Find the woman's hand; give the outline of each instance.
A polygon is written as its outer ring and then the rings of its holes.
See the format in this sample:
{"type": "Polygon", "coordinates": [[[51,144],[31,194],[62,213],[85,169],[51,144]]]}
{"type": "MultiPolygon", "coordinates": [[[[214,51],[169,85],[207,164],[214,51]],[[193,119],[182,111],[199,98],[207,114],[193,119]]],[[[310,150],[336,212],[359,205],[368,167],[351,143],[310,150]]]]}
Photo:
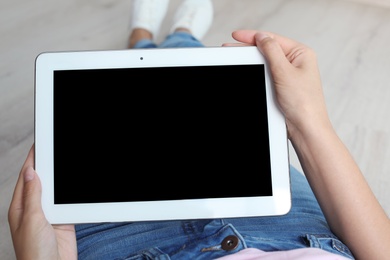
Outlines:
{"type": "Polygon", "coordinates": [[[232,37],[239,42],[222,46],[243,45],[256,45],[259,50],[266,58],[272,75],[277,100],[286,119],[289,137],[296,152],[305,174],[331,229],[349,248],[353,252],[355,259],[387,259],[390,254],[390,222],[388,217],[371,190],[363,175],[348,150],[337,135],[332,126],[327,113],[315,52],[299,42],[268,32],[249,30],[241,30],[233,32],[232,37]]]}
{"type": "Polygon", "coordinates": [[[256,45],[261,53],[265,56],[271,72],[277,100],[285,117],[290,139],[294,137],[299,131],[321,127],[331,127],[325,104],[320,76],[318,68],[316,55],[314,51],[306,46],[300,43],[285,37],[269,32],[250,30],[239,30],[232,33],[232,37],[240,43],[227,43],[222,46],[252,45],[256,45]]]}
{"type": "Polygon", "coordinates": [[[39,177],[34,169],[34,147],[33,145],[21,170],[15,189],[8,213],[8,217],[14,248],[16,256],[18,260],[29,259],[68,259],[77,259],[77,249],[74,225],[51,225],[46,219],[41,204],[41,195],[42,189],[39,177]]]}

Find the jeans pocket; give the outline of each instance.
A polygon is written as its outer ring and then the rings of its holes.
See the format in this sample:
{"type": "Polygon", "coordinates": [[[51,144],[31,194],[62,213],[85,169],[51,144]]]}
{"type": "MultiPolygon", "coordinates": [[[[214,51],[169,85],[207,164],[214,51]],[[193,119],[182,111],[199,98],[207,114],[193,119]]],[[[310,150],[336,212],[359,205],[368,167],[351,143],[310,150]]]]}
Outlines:
{"type": "Polygon", "coordinates": [[[319,248],[323,250],[343,256],[352,259],[354,259],[352,253],[346,245],[337,238],[337,237],[326,234],[306,234],[304,237],[305,242],[311,247],[314,248],[319,248]]]}

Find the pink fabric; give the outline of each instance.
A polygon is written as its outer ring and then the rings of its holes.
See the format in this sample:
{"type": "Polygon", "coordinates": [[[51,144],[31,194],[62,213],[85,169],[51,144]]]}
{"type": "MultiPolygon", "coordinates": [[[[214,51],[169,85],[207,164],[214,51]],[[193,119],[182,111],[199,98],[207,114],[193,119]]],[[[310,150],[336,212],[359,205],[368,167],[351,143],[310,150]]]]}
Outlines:
{"type": "Polygon", "coordinates": [[[285,251],[280,251],[268,252],[262,251],[258,249],[251,248],[241,250],[237,253],[219,258],[216,259],[221,260],[259,260],[257,259],[265,260],[292,260],[296,259],[303,260],[310,260],[314,259],[319,260],[344,260],[348,259],[348,258],[335,254],[316,248],[303,248],[285,251]]]}

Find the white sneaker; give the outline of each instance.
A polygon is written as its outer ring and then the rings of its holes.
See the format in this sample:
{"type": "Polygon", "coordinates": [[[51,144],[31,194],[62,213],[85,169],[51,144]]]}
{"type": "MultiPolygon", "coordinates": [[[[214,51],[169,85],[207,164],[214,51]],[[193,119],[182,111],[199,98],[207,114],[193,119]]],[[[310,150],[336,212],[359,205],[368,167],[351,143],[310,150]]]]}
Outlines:
{"type": "Polygon", "coordinates": [[[131,25],[130,29],[132,30],[136,28],[140,28],[145,29],[151,32],[153,38],[155,39],[159,32],[160,27],[165,16],[169,5],[169,0],[132,0],[132,12],[131,25]]]}
{"type": "Polygon", "coordinates": [[[178,28],[184,28],[190,30],[193,36],[199,40],[203,38],[203,37],[210,27],[212,23],[213,19],[213,6],[211,0],[183,0],[181,4],[175,14],[173,20],[173,25],[170,30],[170,33],[172,33],[178,28]]]}

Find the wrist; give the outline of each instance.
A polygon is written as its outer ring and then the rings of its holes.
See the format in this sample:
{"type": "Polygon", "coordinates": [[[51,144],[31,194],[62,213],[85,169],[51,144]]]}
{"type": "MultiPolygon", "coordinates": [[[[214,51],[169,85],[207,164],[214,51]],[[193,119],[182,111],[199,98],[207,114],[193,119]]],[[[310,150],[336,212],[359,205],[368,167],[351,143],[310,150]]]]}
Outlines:
{"type": "Polygon", "coordinates": [[[311,117],[301,117],[304,118],[301,122],[290,123],[292,122],[287,121],[288,136],[294,147],[300,147],[305,146],[307,150],[310,146],[315,146],[323,141],[327,139],[335,134],[332,124],[327,116],[313,116],[311,117]]]}

